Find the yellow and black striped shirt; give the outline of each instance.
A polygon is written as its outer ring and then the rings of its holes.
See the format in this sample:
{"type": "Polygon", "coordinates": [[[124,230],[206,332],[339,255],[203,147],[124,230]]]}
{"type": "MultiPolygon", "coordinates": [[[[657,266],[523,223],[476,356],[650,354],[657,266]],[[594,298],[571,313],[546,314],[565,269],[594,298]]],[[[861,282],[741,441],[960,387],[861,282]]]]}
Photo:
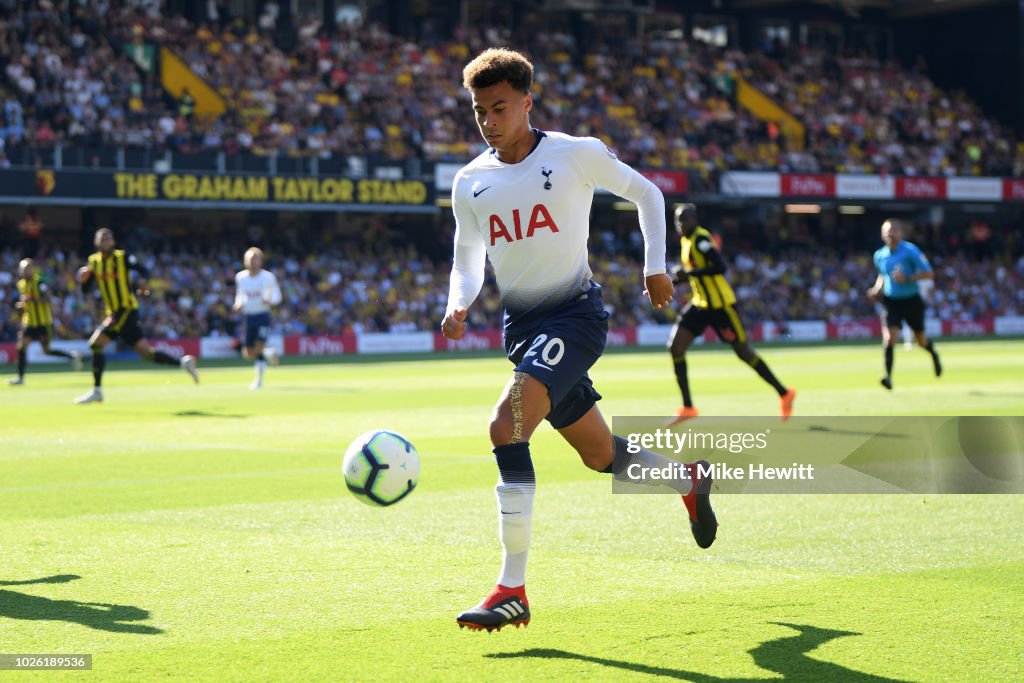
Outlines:
{"type": "Polygon", "coordinates": [[[109,316],[121,311],[139,309],[139,303],[133,292],[130,271],[134,266],[124,250],[114,249],[106,258],[100,251],[89,256],[88,263],[95,282],[99,288],[106,307],[106,314],[109,316]]]}
{"type": "Polygon", "coordinates": [[[46,285],[42,283],[40,274],[36,272],[28,279],[23,278],[18,281],[17,285],[23,306],[22,311],[22,324],[23,328],[46,326],[53,325],[52,312],[46,285]]]}
{"type": "MultiPolygon", "coordinates": [[[[735,304],[736,299],[733,291],[723,274],[713,275],[689,275],[689,282],[692,292],[692,304],[697,307],[719,309],[735,304]]],[[[699,225],[691,235],[681,237],[682,252],[681,260],[687,270],[698,270],[706,268],[712,263],[711,252],[717,252],[710,232],[699,225]]]]}

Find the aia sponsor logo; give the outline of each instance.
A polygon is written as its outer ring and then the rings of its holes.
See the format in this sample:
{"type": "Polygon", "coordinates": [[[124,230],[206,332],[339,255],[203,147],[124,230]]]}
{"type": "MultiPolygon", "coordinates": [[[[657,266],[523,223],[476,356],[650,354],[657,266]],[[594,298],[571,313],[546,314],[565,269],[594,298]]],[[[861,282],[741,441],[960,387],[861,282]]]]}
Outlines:
{"type": "Polygon", "coordinates": [[[784,195],[814,197],[829,197],[835,195],[835,177],[823,175],[800,175],[784,174],[782,178],[782,191],[784,195]]]}
{"type": "Polygon", "coordinates": [[[549,230],[553,233],[558,233],[559,229],[547,208],[544,204],[536,204],[530,212],[528,221],[524,227],[523,218],[519,209],[514,209],[509,220],[504,220],[496,214],[492,214],[489,218],[490,234],[490,245],[494,246],[500,239],[508,243],[530,238],[539,230],[549,230]]]}
{"type": "Polygon", "coordinates": [[[907,198],[930,199],[944,199],[946,192],[946,180],[941,178],[929,178],[901,177],[897,179],[896,192],[896,197],[907,198]]]}

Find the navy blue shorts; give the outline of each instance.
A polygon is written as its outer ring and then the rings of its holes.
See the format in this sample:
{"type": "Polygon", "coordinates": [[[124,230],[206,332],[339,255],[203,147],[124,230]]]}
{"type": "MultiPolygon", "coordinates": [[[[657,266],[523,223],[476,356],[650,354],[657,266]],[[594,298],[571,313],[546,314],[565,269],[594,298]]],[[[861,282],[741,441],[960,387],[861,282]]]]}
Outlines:
{"type": "Polygon", "coordinates": [[[245,348],[252,348],[258,342],[266,343],[269,337],[271,320],[270,312],[265,312],[245,316],[245,348]]]}
{"type": "Polygon", "coordinates": [[[515,370],[529,375],[547,386],[552,408],[546,418],[554,428],[559,429],[570,426],[584,416],[602,396],[593,387],[587,372],[604,352],[607,341],[609,314],[604,310],[599,289],[595,288],[578,299],[513,330],[506,329],[504,343],[508,358],[515,366],[515,370]]]}

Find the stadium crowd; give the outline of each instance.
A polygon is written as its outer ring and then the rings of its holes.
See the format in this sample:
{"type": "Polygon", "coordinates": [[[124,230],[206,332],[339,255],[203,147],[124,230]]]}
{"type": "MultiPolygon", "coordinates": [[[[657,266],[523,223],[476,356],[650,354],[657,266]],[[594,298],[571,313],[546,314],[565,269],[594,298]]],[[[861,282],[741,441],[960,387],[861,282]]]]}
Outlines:
{"type": "MultiPolygon", "coordinates": [[[[425,257],[412,247],[367,247],[351,245],[302,253],[268,253],[268,266],[278,277],[285,298],[274,314],[274,331],[284,334],[340,334],[347,331],[436,331],[446,306],[450,263],[425,257]]],[[[864,292],[876,276],[869,254],[845,259],[828,250],[771,253],[755,251],[726,256],[730,262],[729,277],[740,301],[739,311],[747,324],[770,321],[817,319],[835,322],[870,318],[877,314],[864,292]]],[[[143,327],[155,339],[237,334],[238,317],[230,311],[242,246],[208,253],[132,251],[151,272],[146,284],[150,294],[142,299],[143,327]]],[[[930,297],[930,316],[946,319],[971,318],[993,315],[1024,315],[1024,256],[1015,262],[995,255],[974,262],[959,252],[933,258],[937,283],[930,297]]],[[[601,247],[591,261],[615,326],[670,322],[675,311],[654,312],[642,294],[642,264],[626,247],[613,252],[601,247]]],[[[50,285],[58,337],[87,338],[103,313],[95,292],[83,297],[72,278],[82,258],[58,250],[38,262],[50,285]]],[[[0,340],[14,340],[18,324],[15,281],[19,252],[9,249],[0,252],[0,340]]],[[[477,328],[500,328],[500,304],[492,277],[471,310],[470,323],[477,328]]],[[[677,288],[680,302],[687,300],[686,286],[677,288]]]]}
{"type": "Polygon", "coordinates": [[[479,137],[467,112],[458,77],[467,58],[489,44],[517,44],[537,63],[535,126],[603,138],[630,165],[694,169],[707,174],[727,168],[880,173],[988,175],[1024,175],[1024,148],[964,96],[939,90],[924,72],[859,56],[837,57],[801,48],[747,52],[664,35],[636,39],[589,30],[585,39],[526,22],[514,36],[503,30],[456,27],[444,38],[431,35],[416,41],[390,34],[379,25],[328,27],[310,18],[280,26],[272,2],[258,18],[194,24],[179,16],[161,17],[158,2],[41,0],[0,2],[0,117],[0,167],[15,150],[67,144],[147,147],[180,151],[363,157],[393,161],[416,157],[430,160],[465,161],[480,149],[479,137]],[[221,94],[230,109],[217,120],[196,116],[193,96],[174,101],[162,91],[154,70],[154,48],[169,47],[221,94]],[[802,121],[807,128],[805,149],[789,148],[776,125],[759,120],[735,101],[736,77],[752,82],[802,121]]]}
{"type": "Polygon", "coordinates": [[[978,107],[961,92],[946,92],[933,85],[921,63],[911,70],[863,57],[835,57],[820,51],[794,49],[773,55],[751,54],[744,70],[754,85],[771,96],[807,127],[807,149],[800,153],[784,153],[765,168],[811,172],[832,172],[937,176],[1015,175],[1022,157],[1008,131],[984,116],[978,107]]]}
{"type": "MultiPolygon", "coordinates": [[[[535,126],[604,138],[628,164],[649,167],[689,168],[708,174],[724,169],[943,175],[1024,175],[1024,148],[962,94],[940,91],[920,67],[908,69],[859,55],[837,56],[798,47],[747,52],[662,34],[640,40],[591,32],[585,38],[526,22],[514,36],[503,30],[456,27],[444,38],[429,30],[417,41],[390,34],[379,25],[326,27],[312,18],[281,23],[271,1],[255,21],[236,18],[193,24],[180,16],[162,17],[159,2],[39,0],[0,0],[0,169],[16,151],[58,145],[147,147],[177,151],[305,155],[460,161],[471,157],[481,145],[459,81],[462,66],[473,53],[492,44],[520,45],[537,63],[535,126]],[[171,49],[228,102],[228,113],[216,120],[196,115],[192,97],[173,100],[162,90],[153,66],[158,47],[171,49]],[[790,149],[777,126],[760,121],[735,101],[737,78],[751,82],[803,122],[807,130],[804,150],[790,149]]],[[[270,264],[282,282],[285,300],[274,322],[286,334],[374,330],[433,330],[444,309],[449,265],[407,248],[366,244],[359,247],[270,251],[270,264]]],[[[868,257],[844,258],[830,251],[745,251],[732,257],[730,274],[746,320],[853,319],[875,315],[862,290],[875,278],[868,257]]],[[[144,327],[154,338],[234,333],[237,319],[229,312],[240,247],[204,253],[137,250],[152,272],[144,305],[144,327]]],[[[932,314],[943,319],[1024,312],[1024,264],[989,255],[980,268],[950,254],[934,258],[938,276],[932,314]]],[[[614,236],[596,240],[594,265],[617,326],[668,321],[668,314],[654,314],[641,294],[638,245],[618,243],[614,236]]],[[[70,276],[81,263],[77,255],[51,251],[41,266],[51,279],[60,334],[87,337],[97,320],[96,303],[79,295],[70,276]]],[[[0,339],[14,339],[13,276],[20,253],[0,251],[0,339]]],[[[491,281],[471,313],[471,324],[497,327],[500,306],[491,281]]]]}

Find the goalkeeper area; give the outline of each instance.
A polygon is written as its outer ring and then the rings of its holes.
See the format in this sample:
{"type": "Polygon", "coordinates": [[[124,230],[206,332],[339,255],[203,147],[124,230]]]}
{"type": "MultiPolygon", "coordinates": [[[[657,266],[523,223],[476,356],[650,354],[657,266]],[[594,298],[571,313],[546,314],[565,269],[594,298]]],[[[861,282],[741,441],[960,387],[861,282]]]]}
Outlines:
{"type": "MultiPolygon", "coordinates": [[[[500,355],[468,353],[398,358],[346,356],[329,363],[286,359],[262,391],[248,391],[252,365],[234,360],[206,363],[199,387],[180,374],[132,362],[111,362],[102,405],[72,405],[92,375],[32,365],[23,386],[0,390],[0,625],[4,653],[91,654],[95,680],[487,680],[883,681],[1020,680],[1024,675],[1024,594],[1016,588],[1024,571],[1024,497],[1013,495],[719,495],[713,499],[721,527],[710,551],[694,549],[684,507],[675,496],[613,495],[609,477],[586,470],[570,447],[546,424],[530,440],[538,483],[528,581],[533,617],[529,628],[486,635],[459,631],[454,616],[493,585],[501,551],[494,532],[494,464],[486,424],[511,366],[500,355]],[[379,509],[360,504],[346,489],[340,463],[348,441],[371,428],[393,429],[412,440],[423,466],[417,490],[395,507],[379,509]]],[[[1020,340],[939,341],[945,374],[936,380],[927,353],[897,346],[896,390],[880,388],[881,354],[877,344],[762,348],[762,355],[799,394],[794,415],[1024,415],[1020,340]]],[[[605,416],[672,415],[679,398],[668,353],[657,349],[607,353],[591,372],[605,416]]],[[[776,416],[778,398],[726,347],[695,349],[689,357],[691,383],[702,416],[776,416]]]]}

